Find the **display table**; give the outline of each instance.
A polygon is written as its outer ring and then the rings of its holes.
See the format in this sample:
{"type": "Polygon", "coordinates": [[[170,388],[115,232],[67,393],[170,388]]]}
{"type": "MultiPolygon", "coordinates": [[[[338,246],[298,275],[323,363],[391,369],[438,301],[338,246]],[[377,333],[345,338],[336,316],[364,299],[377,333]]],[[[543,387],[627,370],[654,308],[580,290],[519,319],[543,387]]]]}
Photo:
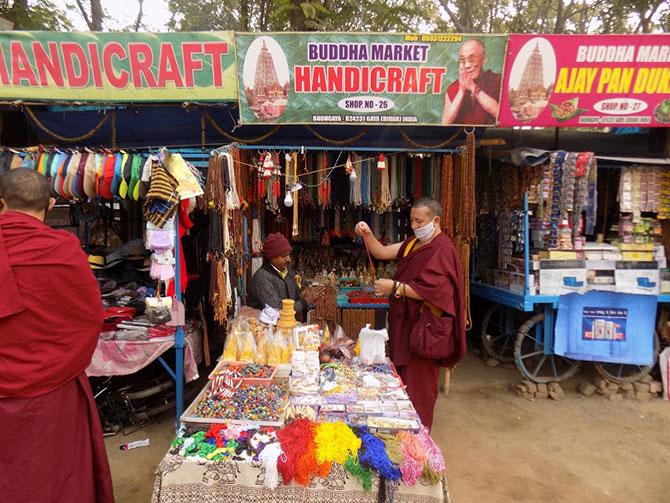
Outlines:
{"type": "MultiPolygon", "coordinates": [[[[380,488],[380,481],[378,475],[373,474],[373,485],[371,491],[365,491],[357,479],[350,474],[340,465],[334,465],[328,478],[315,478],[310,486],[306,488],[295,484],[281,485],[274,490],[267,489],[263,484],[265,469],[261,463],[226,460],[216,462],[193,458],[186,459],[178,455],[167,454],[158,467],[151,503],[233,503],[252,502],[295,503],[299,502],[320,503],[376,503],[389,500],[384,496],[386,487],[380,488]]],[[[400,482],[397,486],[393,500],[398,503],[434,503],[450,501],[446,477],[441,482],[433,486],[422,484],[420,480],[415,486],[408,486],[400,482]]]]}
{"type": "MultiPolygon", "coordinates": [[[[87,376],[111,376],[132,374],[142,369],[158,358],[175,344],[175,336],[142,341],[108,340],[99,339],[90,364],[86,370],[87,376]]],[[[199,378],[197,366],[202,359],[202,337],[199,329],[191,328],[186,331],[184,353],[184,376],[187,383],[199,378]]]]}

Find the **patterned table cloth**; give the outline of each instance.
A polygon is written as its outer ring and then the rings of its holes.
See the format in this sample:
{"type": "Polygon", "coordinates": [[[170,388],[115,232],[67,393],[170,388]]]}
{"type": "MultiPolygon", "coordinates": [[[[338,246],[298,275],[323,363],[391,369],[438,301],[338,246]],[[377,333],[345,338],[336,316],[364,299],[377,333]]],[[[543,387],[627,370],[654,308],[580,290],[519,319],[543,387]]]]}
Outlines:
{"type": "MultiPolygon", "coordinates": [[[[103,376],[126,375],[134,373],[145,367],[173,346],[175,342],[175,336],[151,340],[141,341],[107,340],[99,339],[91,363],[86,371],[88,376],[103,376]]],[[[202,337],[199,329],[189,328],[185,333],[184,366],[185,378],[187,382],[195,380],[199,377],[197,367],[198,363],[202,360],[202,337]]]]}
{"type": "MultiPolygon", "coordinates": [[[[330,475],[326,478],[315,478],[307,488],[293,484],[281,485],[274,490],[267,489],[264,485],[265,469],[261,463],[228,460],[220,461],[208,461],[198,458],[187,458],[177,455],[167,454],[157,468],[152,503],[298,503],[302,502],[317,503],[376,503],[389,501],[390,483],[380,483],[379,476],[374,476],[371,492],[365,491],[359,481],[340,465],[334,464],[330,475]]],[[[420,482],[411,487],[402,483],[396,484],[392,502],[401,503],[450,503],[446,477],[439,484],[432,486],[420,482]]]]}

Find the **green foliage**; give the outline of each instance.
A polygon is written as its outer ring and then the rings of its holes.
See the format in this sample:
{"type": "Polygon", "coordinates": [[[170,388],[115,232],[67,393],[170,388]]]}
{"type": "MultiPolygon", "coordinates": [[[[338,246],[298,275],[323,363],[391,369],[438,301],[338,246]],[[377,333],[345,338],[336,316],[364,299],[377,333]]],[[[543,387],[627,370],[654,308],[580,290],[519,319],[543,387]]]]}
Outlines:
{"type": "Polygon", "coordinates": [[[667,31],[670,20],[670,3],[666,0],[437,0],[454,30],[463,32],[480,33],[646,33],[656,31],[667,31]]]}
{"type": "Polygon", "coordinates": [[[446,23],[441,19],[438,6],[434,0],[360,0],[356,2],[349,0],[302,1],[296,0],[233,0],[224,3],[211,0],[169,0],[169,9],[174,14],[170,29],[186,31],[218,29],[223,30],[252,31],[373,31],[433,31],[446,29],[446,23]]]}
{"type": "Polygon", "coordinates": [[[670,3],[666,0],[357,0],[328,0],[312,1],[290,0],[232,0],[225,2],[210,0],[169,0],[169,9],[174,14],[170,28],[176,30],[299,31],[425,32],[504,33],[637,33],[668,30],[670,26],[670,3]]]}
{"type": "Polygon", "coordinates": [[[35,30],[58,31],[64,31],[72,29],[72,25],[64,11],[56,6],[51,0],[0,0],[0,15],[14,23],[14,29],[19,30],[35,30]]]}

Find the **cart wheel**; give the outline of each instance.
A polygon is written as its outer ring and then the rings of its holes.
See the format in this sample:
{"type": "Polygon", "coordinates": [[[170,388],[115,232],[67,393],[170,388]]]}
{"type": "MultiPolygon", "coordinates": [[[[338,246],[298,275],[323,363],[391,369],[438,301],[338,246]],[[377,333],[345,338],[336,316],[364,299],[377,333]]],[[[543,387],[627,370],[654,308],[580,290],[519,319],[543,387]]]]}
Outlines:
{"type": "Polygon", "coordinates": [[[523,320],[522,314],[520,311],[497,304],[493,304],[486,312],[483,318],[480,335],[482,349],[487,356],[495,359],[503,363],[514,363],[514,338],[517,332],[517,328],[523,320]],[[506,317],[508,314],[512,318],[508,321],[506,317]]]}
{"type": "Polygon", "coordinates": [[[520,372],[530,380],[539,383],[557,382],[573,376],[579,368],[581,361],[569,359],[559,355],[545,355],[543,348],[543,337],[538,335],[535,330],[537,324],[541,327],[544,320],[544,314],[540,313],[527,320],[519,329],[515,344],[515,362],[520,372]]]}
{"type": "Polygon", "coordinates": [[[603,378],[616,383],[623,383],[634,382],[649,374],[657,362],[660,349],[659,337],[655,333],[654,338],[654,360],[652,366],[646,366],[612,363],[596,362],[595,366],[598,372],[603,378]]]}

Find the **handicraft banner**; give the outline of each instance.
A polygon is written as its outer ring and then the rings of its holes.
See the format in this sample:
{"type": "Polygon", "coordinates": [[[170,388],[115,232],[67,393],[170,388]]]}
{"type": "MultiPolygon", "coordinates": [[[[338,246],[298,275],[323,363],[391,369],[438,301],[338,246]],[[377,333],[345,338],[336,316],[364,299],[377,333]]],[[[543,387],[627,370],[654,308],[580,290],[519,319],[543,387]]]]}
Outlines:
{"type": "Polygon", "coordinates": [[[494,126],[497,121],[507,36],[444,34],[417,35],[407,34],[284,33],[236,34],[239,88],[240,122],[244,124],[342,124],[465,125],[494,126]]]}
{"type": "Polygon", "coordinates": [[[110,33],[28,32],[0,32],[0,99],[115,102],[168,101],[237,101],[237,88],[233,32],[160,33],[110,33]]]}
{"type": "Polygon", "coordinates": [[[670,34],[654,35],[510,35],[508,46],[500,121],[501,126],[589,127],[628,126],[651,127],[670,127],[670,34]]]}

